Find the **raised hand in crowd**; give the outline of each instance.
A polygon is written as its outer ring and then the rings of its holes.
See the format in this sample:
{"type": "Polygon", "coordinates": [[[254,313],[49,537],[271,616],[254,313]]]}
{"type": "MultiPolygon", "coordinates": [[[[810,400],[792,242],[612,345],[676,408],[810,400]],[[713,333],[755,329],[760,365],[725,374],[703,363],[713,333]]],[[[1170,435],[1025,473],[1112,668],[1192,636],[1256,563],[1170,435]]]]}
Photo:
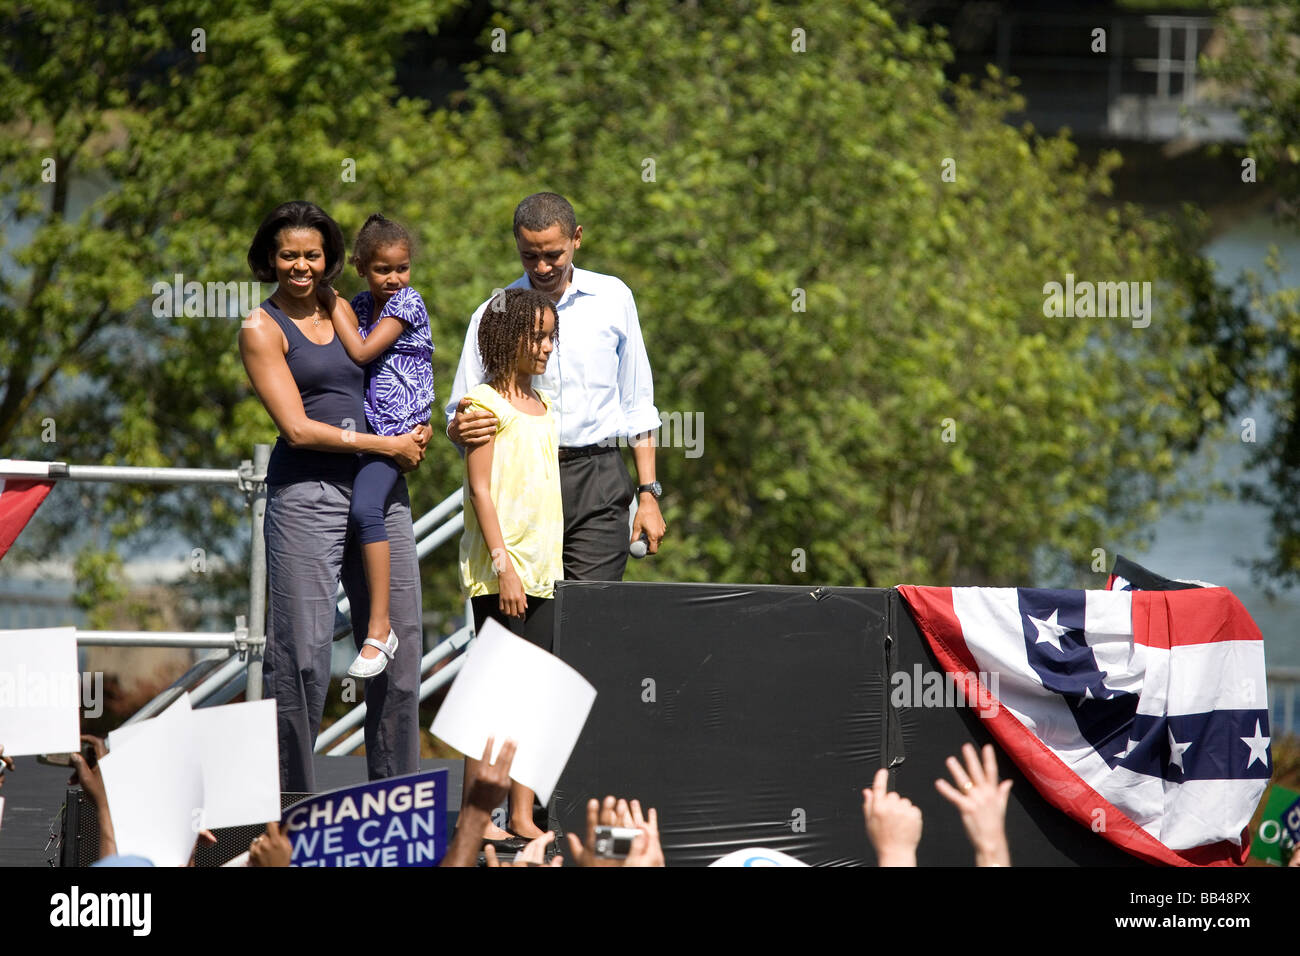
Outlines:
{"type": "Polygon", "coordinates": [[[889,771],[885,768],[879,768],[871,788],[863,790],[863,811],[866,833],[876,853],[878,865],[882,867],[916,867],[916,849],[922,834],[922,813],[910,800],[888,790],[889,771]]]}
{"type": "Polygon", "coordinates": [[[975,851],[975,865],[980,866],[1010,866],[1010,854],[1005,829],[1005,820],[1011,780],[999,782],[995,750],[989,743],[983,747],[982,761],[971,743],[963,745],[964,768],[955,757],[948,757],[946,763],[955,785],[943,779],[935,780],[936,789],[958,809],[967,835],[975,851]]]}
{"type": "Polygon", "coordinates": [[[602,803],[593,798],[587,803],[586,838],[581,843],[573,832],[568,835],[572,859],[580,866],[662,867],[666,866],[659,835],[656,810],[652,807],[645,816],[638,800],[627,801],[607,795],[602,803]],[[638,830],[627,856],[621,859],[598,856],[596,852],[596,829],[598,825],[615,826],[638,830]]]}
{"type": "Polygon", "coordinates": [[[68,783],[79,783],[87,795],[94,803],[96,807],[99,836],[99,860],[116,854],[115,834],[101,773],[98,763],[108,752],[105,742],[100,738],[90,735],[81,735],[82,742],[92,744],[96,763],[94,767],[90,767],[80,753],[72,753],[70,759],[75,771],[74,777],[68,783]]]}
{"type": "Polygon", "coordinates": [[[546,847],[553,842],[555,836],[553,831],[548,831],[529,842],[526,847],[515,856],[512,862],[505,864],[499,862],[494,847],[489,844],[483,850],[487,865],[492,868],[508,866],[513,867],[545,866],[560,867],[563,863],[563,858],[557,854],[548,862],[545,861],[546,847]]]}
{"type": "Polygon", "coordinates": [[[12,771],[15,767],[14,761],[12,757],[6,757],[3,755],[4,747],[0,744],[0,787],[3,787],[6,771],[12,771]]]}
{"type": "Polygon", "coordinates": [[[218,839],[214,833],[207,829],[201,829],[198,834],[196,842],[191,854],[187,867],[196,867],[197,850],[200,844],[211,846],[218,844],[218,839]]]}
{"type": "Polygon", "coordinates": [[[289,867],[293,850],[288,835],[282,832],[277,821],[267,822],[265,833],[255,837],[250,844],[247,865],[251,867],[289,867]]]}
{"type": "Polygon", "coordinates": [[[489,737],[481,760],[473,778],[465,781],[467,798],[461,812],[453,840],[440,866],[447,867],[472,867],[476,865],[483,834],[493,810],[500,806],[508,795],[511,782],[509,772],[516,750],[515,742],[508,739],[503,743],[495,764],[490,762],[495,738],[489,737]]]}

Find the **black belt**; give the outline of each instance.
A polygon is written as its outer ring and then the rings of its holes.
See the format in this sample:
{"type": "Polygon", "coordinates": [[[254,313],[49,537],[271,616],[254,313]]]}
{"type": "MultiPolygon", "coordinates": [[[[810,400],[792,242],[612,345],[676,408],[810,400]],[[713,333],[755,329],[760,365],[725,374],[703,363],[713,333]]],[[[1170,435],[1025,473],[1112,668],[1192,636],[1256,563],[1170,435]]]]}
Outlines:
{"type": "Polygon", "coordinates": [[[584,458],[609,453],[616,453],[618,449],[617,445],[605,444],[594,444],[589,446],[577,447],[559,447],[558,452],[558,460],[561,462],[584,458]]]}

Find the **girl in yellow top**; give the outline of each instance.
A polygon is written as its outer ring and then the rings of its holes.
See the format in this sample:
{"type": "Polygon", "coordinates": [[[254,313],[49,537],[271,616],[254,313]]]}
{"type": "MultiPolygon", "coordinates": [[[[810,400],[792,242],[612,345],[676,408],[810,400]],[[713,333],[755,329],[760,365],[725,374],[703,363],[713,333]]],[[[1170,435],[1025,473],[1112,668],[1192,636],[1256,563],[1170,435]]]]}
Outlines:
{"type": "MultiPolygon", "coordinates": [[[[544,372],[558,336],[558,318],[550,298],[532,289],[507,289],[489,304],[480,321],[477,341],[488,381],[471,389],[467,397],[496,416],[499,424],[494,438],[468,449],[466,459],[465,528],[460,547],[461,583],[471,599],[477,631],[490,616],[507,629],[550,652],[553,646],[553,581],[563,576],[563,513],[558,467],[557,427],[548,402],[532,388],[533,377],[544,372]]],[[[530,840],[543,834],[532,819],[534,792],[518,783],[511,783],[509,829],[515,837],[530,840]]],[[[467,758],[466,780],[475,778],[477,761],[467,758]]],[[[486,838],[507,837],[492,826],[486,838]]]]}

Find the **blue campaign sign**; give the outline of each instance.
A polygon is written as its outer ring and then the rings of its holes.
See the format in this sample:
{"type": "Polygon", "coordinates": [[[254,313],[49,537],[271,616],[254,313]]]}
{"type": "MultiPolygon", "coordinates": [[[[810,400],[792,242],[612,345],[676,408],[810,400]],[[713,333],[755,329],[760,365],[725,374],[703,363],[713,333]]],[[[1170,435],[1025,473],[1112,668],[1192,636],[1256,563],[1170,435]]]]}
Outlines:
{"type": "Polygon", "coordinates": [[[381,780],[319,794],[297,803],[285,813],[283,825],[292,844],[291,866],[374,867],[436,866],[447,850],[446,805],[449,771],[443,769],[381,780]]]}
{"type": "Polygon", "coordinates": [[[1287,809],[1282,816],[1282,824],[1292,845],[1300,846],[1300,798],[1297,798],[1287,809]]]}

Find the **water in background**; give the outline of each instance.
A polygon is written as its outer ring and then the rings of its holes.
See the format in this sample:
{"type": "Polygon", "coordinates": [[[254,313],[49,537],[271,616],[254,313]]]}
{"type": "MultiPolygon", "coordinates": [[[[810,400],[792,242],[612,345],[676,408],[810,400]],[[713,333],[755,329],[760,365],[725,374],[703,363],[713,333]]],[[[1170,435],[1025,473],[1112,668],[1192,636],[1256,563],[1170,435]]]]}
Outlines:
{"type": "MultiPolygon", "coordinates": [[[[1250,612],[1263,633],[1268,666],[1300,666],[1300,591],[1289,590],[1270,601],[1252,581],[1248,565],[1268,553],[1268,510],[1235,497],[1169,513],[1155,524],[1151,550],[1140,553],[1131,542],[1119,547],[1120,552],[1157,573],[1170,577],[1205,581],[1230,588],[1250,612]]],[[[1244,268],[1260,273],[1270,245],[1277,245],[1283,268],[1281,280],[1284,286],[1300,286],[1300,234],[1276,227],[1268,216],[1258,216],[1230,229],[1210,245],[1205,252],[1216,262],[1218,278],[1226,283],[1236,278],[1244,268]]],[[[1241,414],[1236,428],[1208,450],[1216,460],[1202,486],[1217,478],[1238,486],[1245,478],[1263,479],[1262,469],[1247,470],[1246,463],[1254,449],[1270,440],[1274,421],[1258,403],[1241,414]],[[1253,417],[1256,422],[1256,446],[1241,442],[1240,418],[1253,417]]],[[[1201,452],[1189,464],[1189,472],[1202,473],[1210,456],[1201,452]]]]}

